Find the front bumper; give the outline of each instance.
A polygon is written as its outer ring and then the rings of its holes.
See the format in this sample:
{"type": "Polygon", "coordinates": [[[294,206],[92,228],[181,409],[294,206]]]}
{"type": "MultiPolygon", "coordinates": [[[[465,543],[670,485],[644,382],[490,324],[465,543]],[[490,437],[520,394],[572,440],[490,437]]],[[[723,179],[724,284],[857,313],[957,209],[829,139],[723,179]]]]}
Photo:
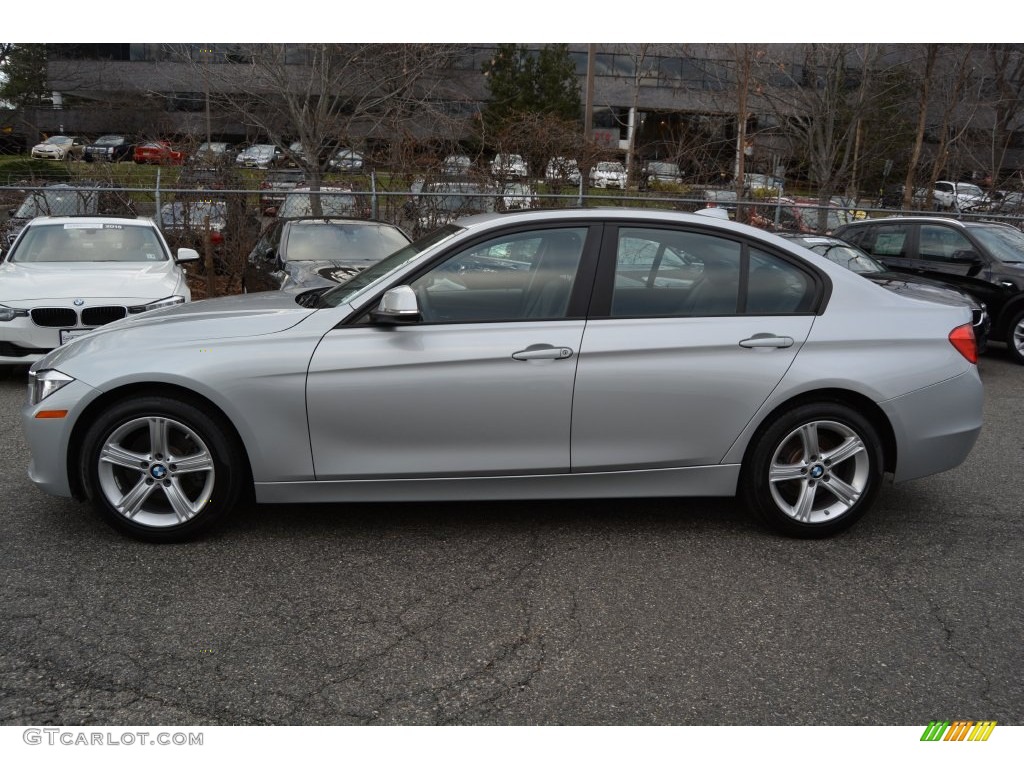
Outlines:
{"type": "Polygon", "coordinates": [[[73,426],[89,403],[102,393],[98,390],[76,379],[35,406],[25,405],[22,410],[22,426],[30,449],[29,478],[40,489],[52,495],[69,497],[73,495],[68,474],[68,454],[73,426]],[[41,411],[55,411],[66,410],[68,414],[63,418],[36,418],[41,411]]]}

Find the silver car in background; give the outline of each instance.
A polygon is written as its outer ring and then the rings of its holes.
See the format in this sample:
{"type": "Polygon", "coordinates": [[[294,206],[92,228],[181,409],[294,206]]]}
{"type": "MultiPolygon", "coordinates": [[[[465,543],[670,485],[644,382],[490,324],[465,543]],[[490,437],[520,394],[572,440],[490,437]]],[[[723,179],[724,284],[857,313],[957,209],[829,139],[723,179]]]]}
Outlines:
{"type": "Polygon", "coordinates": [[[195,537],[253,494],[258,503],[741,495],[746,504],[776,530],[799,537],[822,537],[848,528],[873,505],[887,473],[898,482],[948,470],[965,460],[982,426],[982,391],[969,310],[902,297],[777,236],[725,220],[664,211],[626,209],[536,211],[475,216],[444,226],[331,289],[258,294],[204,301],[129,318],[70,342],[33,365],[23,423],[32,452],[29,476],[44,492],[89,500],[102,517],[124,533],[156,542],[195,537]]]}

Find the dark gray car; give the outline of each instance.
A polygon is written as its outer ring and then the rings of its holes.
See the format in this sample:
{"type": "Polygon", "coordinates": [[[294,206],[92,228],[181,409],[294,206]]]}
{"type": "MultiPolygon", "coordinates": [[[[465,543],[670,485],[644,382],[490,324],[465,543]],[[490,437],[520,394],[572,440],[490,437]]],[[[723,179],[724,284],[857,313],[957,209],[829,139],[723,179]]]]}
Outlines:
{"type": "Polygon", "coordinates": [[[299,290],[337,285],[409,243],[411,239],[399,228],[388,223],[356,219],[309,218],[303,219],[276,220],[268,226],[250,254],[243,279],[243,289],[247,292],[282,289],[299,290]]]}
{"type": "Polygon", "coordinates": [[[927,277],[968,293],[986,305],[992,320],[990,339],[1006,343],[1011,354],[1018,363],[1024,364],[1024,233],[1008,224],[980,221],[963,221],[940,217],[888,217],[851,223],[835,229],[833,234],[856,245],[893,270],[927,277]]]}
{"type": "Polygon", "coordinates": [[[972,313],[972,322],[979,352],[985,349],[990,328],[990,320],[986,306],[969,294],[942,282],[918,275],[890,270],[858,248],[836,237],[821,235],[787,234],[780,235],[799,244],[860,275],[882,287],[905,296],[943,303],[952,306],[966,306],[972,313]]]}

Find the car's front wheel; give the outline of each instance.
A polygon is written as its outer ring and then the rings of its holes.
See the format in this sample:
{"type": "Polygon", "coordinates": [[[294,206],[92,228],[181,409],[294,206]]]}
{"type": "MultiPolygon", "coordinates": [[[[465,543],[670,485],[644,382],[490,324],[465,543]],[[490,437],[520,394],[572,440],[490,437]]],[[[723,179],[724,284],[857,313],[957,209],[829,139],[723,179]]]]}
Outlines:
{"type": "Polygon", "coordinates": [[[242,454],[229,430],[212,414],[178,399],[153,395],[123,401],[107,409],[89,428],[84,441],[82,473],[88,496],[94,507],[113,527],[135,538],[156,542],[179,541],[194,537],[227,515],[239,497],[244,473],[238,457],[242,454]]]}
{"type": "Polygon", "coordinates": [[[876,428],[858,412],[843,404],[822,402],[802,405],[779,417],[756,437],[742,475],[742,492],[748,505],[771,526],[787,535],[808,538],[828,536],[850,527],[871,507],[880,489],[883,473],[883,452],[876,428]]]}
{"type": "Polygon", "coordinates": [[[1007,332],[1007,346],[1012,358],[1019,364],[1024,364],[1024,309],[1017,312],[1011,320],[1007,332]]]}

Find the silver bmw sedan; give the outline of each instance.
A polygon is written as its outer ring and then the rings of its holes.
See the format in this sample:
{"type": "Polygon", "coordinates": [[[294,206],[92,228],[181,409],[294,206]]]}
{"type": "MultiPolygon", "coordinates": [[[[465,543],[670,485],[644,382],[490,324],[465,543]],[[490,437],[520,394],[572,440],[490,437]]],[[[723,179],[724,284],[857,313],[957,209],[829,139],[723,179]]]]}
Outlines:
{"type": "Polygon", "coordinates": [[[898,482],[948,470],[966,459],[982,422],[982,391],[969,310],[896,295],[788,240],[727,220],[654,210],[581,209],[485,214],[459,220],[399,250],[340,285],[294,294],[275,292],[202,301],[126,318],[64,344],[33,365],[23,423],[33,453],[28,474],[43,492],[89,501],[101,517],[128,535],[157,542],[191,538],[249,503],[620,497],[737,496],[769,525],[791,536],[820,537],[846,529],[871,508],[887,477],[898,482]]]}

